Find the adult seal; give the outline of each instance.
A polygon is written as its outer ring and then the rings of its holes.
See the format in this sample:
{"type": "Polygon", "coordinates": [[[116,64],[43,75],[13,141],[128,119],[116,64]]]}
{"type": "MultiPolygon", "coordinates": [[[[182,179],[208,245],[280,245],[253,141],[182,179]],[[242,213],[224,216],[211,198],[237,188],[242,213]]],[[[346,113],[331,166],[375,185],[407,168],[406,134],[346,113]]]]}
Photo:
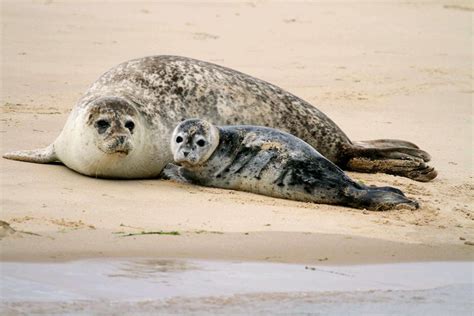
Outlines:
{"type": "Polygon", "coordinates": [[[281,198],[310,202],[342,205],[357,208],[381,211],[399,207],[418,208],[418,203],[407,198],[400,190],[390,187],[369,187],[352,180],[339,168],[302,140],[290,134],[274,129],[256,126],[226,126],[218,127],[199,119],[191,119],[183,122],[176,127],[173,133],[170,145],[175,162],[183,167],[179,170],[184,178],[200,185],[246,191],[281,198]]]}
{"type": "Polygon", "coordinates": [[[199,117],[218,125],[248,124],[259,125],[281,129],[304,140],[332,162],[344,169],[366,172],[383,172],[407,177],[420,181],[428,181],[436,177],[436,171],[426,163],[431,157],[412,143],[396,140],[384,140],[352,142],[334,122],[312,105],[274,85],[231,69],[205,62],[183,57],[171,56],[155,56],[136,59],[120,64],[104,74],[91,86],[73,109],[61,133],[55,141],[46,148],[5,154],[4,158],[40,163],[61,162],[75,171],[90,176],[116,178],[148,178],[158,176],[166,164],[173,161],[168,142],[174,127],[182,120],[193,117],[199,117]]]}

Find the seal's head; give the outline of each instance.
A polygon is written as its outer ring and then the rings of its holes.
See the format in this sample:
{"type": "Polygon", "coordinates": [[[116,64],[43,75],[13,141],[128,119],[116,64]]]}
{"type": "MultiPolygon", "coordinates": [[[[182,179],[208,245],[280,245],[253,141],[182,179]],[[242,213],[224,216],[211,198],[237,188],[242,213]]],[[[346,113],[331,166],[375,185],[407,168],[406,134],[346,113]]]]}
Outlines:
{"type": "Polygon", "coordinates": [[[109,155],[128,155],[134,149],[135,139],[134,139],[140,124],[137,123],[138,117],[136,109],[132,106],[123,98],[109,97],[105,97],[94,101],[90,106],[88,110],[87,122],[87,126],[94,136],[94,142],[98,149],[102,152],[109,155]]]}
{"type": "Polygon", "coordinates": [[[206,121],[198,119],[190,119],[182,122],[175,128],[171,138],[171,149],[173,156],[175,162],[186,166],[196,166],[206,162],[216,149],[219,143],[219,131],[217,127],[206,121]]]}
{"type": "Polygon", "coordinates": [[[150,117],[146,117],[141,111],[141,105],[127,96],[105,96],[101,94],[98,98],[92,95],[84,99],[71,113],[67,122],[62,132],[54,144],[54,150],[63,163],[72,169],[84,174],[97,177],[118,178],[133,178],[157,176],[165,164],[165,155],[170,155],[159,150],[156,133],[150,129],[150,117]]]}

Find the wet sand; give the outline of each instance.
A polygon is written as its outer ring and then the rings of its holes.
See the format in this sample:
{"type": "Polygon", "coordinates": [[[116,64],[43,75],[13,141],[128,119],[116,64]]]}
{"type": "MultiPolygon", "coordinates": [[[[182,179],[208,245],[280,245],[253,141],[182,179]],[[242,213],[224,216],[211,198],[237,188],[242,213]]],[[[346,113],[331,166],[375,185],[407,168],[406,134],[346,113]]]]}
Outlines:
{"type": "Polygon", "coordinates": [[[356,2],[278,3],[263,1],[212,4],[195,2],[111,3],[39,1],[30,2],[2,1],[1,89],[0,152],[48,146],[59,133],[74,102],[99,75],[122,61],[147,55],[170,54],[188,56],[228,66],[276,84],[305,99],[327,114],[354,140],[385,138],[397,138],[412,141],[430,153],[440,176],[432,182],[420,183],[392,175],[349,173],[352,178],[368,184],[396,186],[421,203],[421,208],[415,211],[401,210],[380,213],[366,212],[342,207],[293,202],[246,193],[190,186],[159,180],[116,181],[87,178],[58,165],[39,165],[0,159],[1,207],[0,219],[10,224],[11,229],[0,228],[1,260],[70,260],[75,258],[148,256],[214,259],[260,260],[322,264],[458,260],[474,260],[472,111],[472,5],[461,1],[360,3],[356,2]],[[180,236],[154,235],[122,237],[118,235],[143,232],[178,231],[180,236]]]}
{"type": "Polygon", "coordinates": [[[50,233],[39,236],[25,236],[18,238],[5,238],[2,242],[2,261],[41,261],[45,262],[64,261],[88,258],[107,258],[138,257],[153,256],[157,258],[184,258],[276,262],[327,265],[337,264],[342,265],[400,262],[441,261],[473,261],[471,246],[463,245],[431,244],[412,244],[346,235],[291,232],[261,232],[227,233],[200,230],[189,232],[182,232],[178,235],[130,235],[119,233],[124,230],[111,231],[103,230],[80,230],[66,233],[50,233]]]}
{"type": "Polygon", "coordinates": [[[472,311],[472,297],[474,290],[472,279],[466,279],[472,268],[471,263],[453,262],[341,266],[329,266],[325,267],[268,263],[190,260],[136,258],[132,260],[87,260],[62,263],[2,263],[0,310],[4,314],[24,313],[59,314],[117,314],[156,313],[196,315],[219,314],[310,314],[318,313],[337,315],[350,313],[358,315],[377,314],[391,314],[470,315],[472,311]]]}

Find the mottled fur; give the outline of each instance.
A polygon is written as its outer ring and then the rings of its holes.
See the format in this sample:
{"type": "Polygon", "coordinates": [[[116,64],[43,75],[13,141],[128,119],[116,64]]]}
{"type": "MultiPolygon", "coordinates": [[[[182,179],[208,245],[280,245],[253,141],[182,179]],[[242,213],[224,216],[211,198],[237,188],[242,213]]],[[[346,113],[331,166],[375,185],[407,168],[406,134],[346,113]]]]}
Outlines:
{"type": "Polygon", "coordinates": [[[362,209],[385,210],[403,205],[412,208],[418,208],[418,203],[409,199],[398,189],[387,187],[368,187],[352,180],[338,167],[320,154],[308,144],[292,135],[273,129],[255,126],[230,126],[216,127],[203,120],[194,119],[185,121],[177,126],[171,138],[171,146],[176,163],[182,165],[181,174],[185,179],[201,185],[246,191],[276,197],[309,202],[343,205],[362,209]],[[218,133],[218,137],[210,136],[213,129],[218,133]]]}
{"type": "MultiPolygon", "coordinates": [[[[138,112],[141,117],[142,128],[147,130],[146,137],[155,140],[144,149],[153,151],[154,160],[148,162],[148,172],[127,173],[124,177],[155,177],[172,158],[167,143],[173,128],[178,122],[191,117],[200,117],[218,125],[241,124],[259,125],[281,129],[304,140],[339,167],[371,172],[381,171],[406,176],[422,181],[428,181],[436,176],[436,171],[424,163],[429,160],[429,155],[408,143],[390,140],[381,140],[377,143],[365,142],[352,143],[340,128],[324,114],[310,104],[274,85],[231,69],[205,62],[183,57],[171,56],[154,56],[133,60],[120,64],[104,74],[91,86],[72,111],[71,116],[64,129],[77,128],[85,121],[76,122],[76,117],[82,112],[88,112],[103,98],[115,99],[120,104],[127,104],[138,112]]],[[[31,151],[5,155],[4,157],[14,159],[34,161],[31,151]]],[[[122,177],[121,170],[114,170],[110,175],[103,171],[100,176],[122,177]]],[[[75,165],[72,169],[85,174],[92,174],[81,166],[75,165]]],[[[55,153],[57,158],[69,166],[60,153],[55,153]]],[[[70,146],[66,139],[64,146],[70,146]]],[[[55,142],[54,148],[58,148],[59,144],[55,142]]]]}

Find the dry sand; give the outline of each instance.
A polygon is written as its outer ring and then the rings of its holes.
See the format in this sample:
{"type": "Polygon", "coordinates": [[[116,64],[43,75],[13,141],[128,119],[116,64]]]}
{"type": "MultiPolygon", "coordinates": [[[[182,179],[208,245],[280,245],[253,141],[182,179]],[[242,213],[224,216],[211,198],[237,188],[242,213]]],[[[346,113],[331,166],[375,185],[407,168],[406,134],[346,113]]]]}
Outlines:
{"type": "Polygon", "coordinates": [[[58,260],[82,257],[127,256],[183,257],[283,261],[287,262],[340,263],[433,260],[474,260],[474,224],[472,116],[473,81],[472,54],[473,45],[472,30],[473,6],[467,2],[437,1],[364,2],[352,1],[299,3],[262,1],[205,3],[195,2],[131,2],[50,1],[2,1],[0,152],[41,147],[50,144],[59,133],[72,106],[89,85],[102,73],[122,61],[147,55],[170,54],[187,56],[221,64],[272,82],[307,100],[327,114],[353,139],[399,138],[415,142],[432,155],[439,177],[430,183],[420,183],[392,175],[350,173],[351,177],[369,184],[397,186],[422,204],[418,211],[367,212],[341,207],[294,202],[238,192],[184,185],[160,180],[117,181],[88,178],[59,165],[39,165],[0,159],[1,179],[0,219],[10,224],[12,229],[2,228],[0,244],[2,260],[58,260]],[[179,236],[155,235],[121,237],[122,233],[134,233],[143,231],[179,231],[179,236]]]}

